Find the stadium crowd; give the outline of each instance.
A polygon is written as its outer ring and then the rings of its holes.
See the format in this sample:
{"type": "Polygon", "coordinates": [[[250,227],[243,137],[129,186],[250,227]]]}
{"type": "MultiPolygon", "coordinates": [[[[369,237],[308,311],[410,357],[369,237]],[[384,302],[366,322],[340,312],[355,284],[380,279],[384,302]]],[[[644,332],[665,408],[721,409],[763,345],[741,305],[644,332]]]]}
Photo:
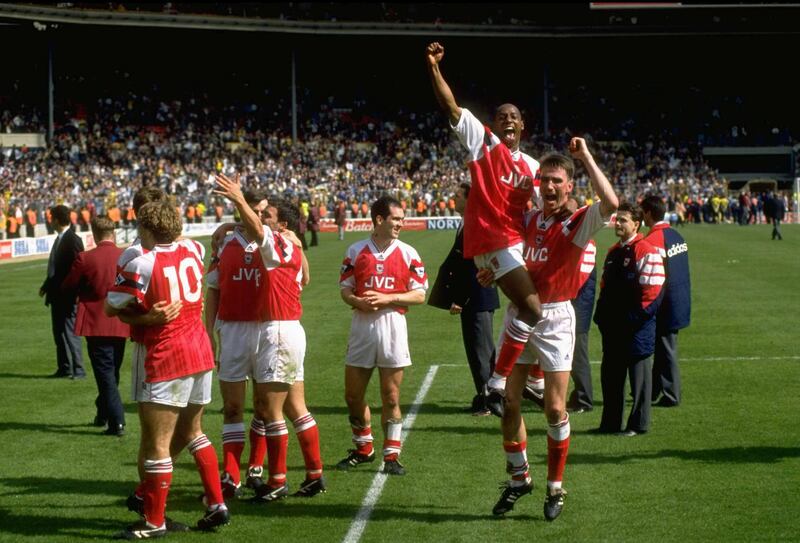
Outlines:
{"type": "MultiPolygon", "coordinates": [[[[94,103],[68,103],[61,108],[50,148],[4,147],[0,156],[0,207],[8,218],[32,208],[40,224],[46,222],[45,209],[61,202],[77,210],[87,208],[92,216],[121,208],[124,221],[134,192],[144,185],[155,185],[176,196],[187,216],[212,215],[221,207],[226,214],[233,208],[212,194],[213,177],[210,173],[244,172],[245,185],[323,208],[323,215],[332,216],[338,201],[343,201],[352,216],[384,192],[396,196],[413,215],[453,214],[455,190],[469,178],[457,143],[438,113],[410,111],[379,112],[361,99],[348,104],[332,98],[302,101],[298,142],[292,144],[289,109],[282,99],[267,95],[260,105],[242,101],[229,103],[203,95],[187,95],[165,100],[154,87],[151,92],[98,98],[94,103]]],[[[669,210],[688,222],[742,222],[736,197],[728,198],[727,183],[703,158],[700,141],[728,142],[729,127],[706,125],[709,130],[689,139],[681,130],[649,134],[625,112],[619,110],[616,122],[608,119],[603,129],[578,125],[565,118],[562,126],[545,137],[532,119],[533,130],[523,135],[522,147],[535,157],[564,148],[576,132],[592,138],[596,154],[618,193],[630,200],[639,200],[644,193],[658,191],[669,200],[669,210]]],[[[7,110],[5,100],[0,117],[3,132],[43,131],[43,114],[35,108],[17,103],[7,110]]],[[[585,171],[576,175],[576,196],[582,204],[589,183],[585,171]]],[[[788,132],[775,128],[756,132],[760,134],[792,139],[788,132]]],[[[566,94],[572,102],[589,104],[589,98],[566,94]]]]}

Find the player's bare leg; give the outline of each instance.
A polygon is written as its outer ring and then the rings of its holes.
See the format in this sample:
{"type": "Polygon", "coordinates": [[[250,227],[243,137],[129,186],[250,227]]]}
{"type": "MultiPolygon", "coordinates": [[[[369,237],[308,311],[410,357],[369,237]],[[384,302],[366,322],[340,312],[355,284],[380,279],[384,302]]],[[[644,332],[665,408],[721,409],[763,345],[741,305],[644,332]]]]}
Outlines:
{"type": "Polygon", "coordinates": [[[398,460],[402,445],[401,441],[402,427],[402,413],[400,409],[400,389],[404,374],[403,368],[379,368],[382,404],[382,414],[381,419],[384,436],[383,452],[384,462],[384,472],[393,475],[405,475],[405,470],[398,460]]]}
{"type": "Polygon", "coordinates": [[[546,519],[551,521],[558,517],[563,507],[565,492],[562,488],[562,482],[570,441],[570,429],[569,418],[566,408],[566,401],[570,375],[569,371],[551,372],[545,371],[545,414],[548,424],[548,461],[547,490],[544,506],[544,514],[546,519]]]}
{"type": "Polygon", "coordinates": [[[373,368],[363,368],[345,365],[345,400],[348,407],[349,417],[352,433],[352,438],[355,448],[348,451],[348,456],[337,464],[338,469],[347,470],[360,464],[374,461],[373,437],[371,430],[371,415],[369,407],[365,401],[366,388],[373,372],[373,368]]]}
{"type": "MultiPolygon", "coordinates": [[[[517,315],[511,321],[504,332],[502,344],[496,360],[494,372],[487,385],[489,390],[488,405],[499,405],[505,390],[505,380],[511,373],[517,360],[524,349],[533,328],[541,317],[541,305],[533,283],[525,267],[520,265],[497,279],[497,283],[508,298],[517,307],[517,315]]],[[[503,413],[494,413],[501,416],[503,413]]]]}
{"type": "Polygon", "coordinates": [[[245,444],[245,429],[243,419],[244,407],[247,385],[247,381],[230,382],[226,381],[219,381],[220,389],[223,400],[223,430],[222,434],[223,446],[223,471],[221,478],[224,496],[228,498],[239,496],[241,492],[241,481],[240,472],[241,458],[245,444]]]}
{"type": "Polygon", "coordinates": [[[172,477],[172,460],[170,456],[170,445],[177,421],[179,408],[155,403],[139,402],[139,410],[141,429],[141,440],[140,452],[143,457],[143,477],[141,487],[143,502],[142,521],[129,527],[126,531],[139,537],[159,537],[166,534],[165,508],[172,477]]]}
{"type": "Polygon", "coordinates": [[[268,471],[269,476],[267,484],[257,489],[254,501],[263,502],[269,502],[286,497],[288,493],[288,486],[286,480],[286,462],[288,446],[288,429],[283,415],[284,405],[289,392],[290,385],[285,383],[269,382],[269,383],[255,383],[256,395],[259,399],[259,409],[255,415],[265,423],[266,436],[268,471]]]}
{"type": "Polygon", "coordinates": [[[304,394],[304,385],[303,381],[297,381],[290,388],[284,407],[284,413],[293,423],[304,460],[306,471],[306,477],[299,489],[294,495],[301,497],[310,497],[326,491],[324,480],[322,476],[323,470],[319,442],[319,431],[315,420],[306,406],[304,394]]]}

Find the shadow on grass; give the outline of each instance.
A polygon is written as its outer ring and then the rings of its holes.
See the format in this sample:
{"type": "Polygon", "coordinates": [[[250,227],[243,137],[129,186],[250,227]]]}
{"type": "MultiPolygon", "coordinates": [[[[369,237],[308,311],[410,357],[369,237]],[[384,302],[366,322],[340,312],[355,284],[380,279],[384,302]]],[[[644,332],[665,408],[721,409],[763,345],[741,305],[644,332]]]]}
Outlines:
{"type": "MultiPolygon", "coordinates": [[[[570,463],[594,464],[617,463],[633,460],[646,460],[668,458],[709,463],[719,463],[764,464],[775,463],[788,458],[800,458],[800,447],[784,447],[756,446],[754,447],[732,447],[690,450],[680,449],[668,449],[643,453],[623,454],[586,454],[576,453],[570,454],[570,463]]],[[[598,436],[616,440],[624,439],[614,436],[598,436]]],[[[634,439],[648,439],[645,437],[638,437],[634,439]]]]}
{"type": "MultiPolygon", "coordinates": [[[[238,501],[231,508],[232,517],[275,516],[283,518],[306,518],[310,519],[329,518],[354,519],[360,508],[360,504],[340,504],[324,503],[327,496],[323,495],[310,500],[301,498],[290,498],[266,504],[256,504],[238,501]]],[[[369,523],[400,520],[425,523],[452,522],[483,522],[496,518],[487,513],[473,514],[457,512],[456,507],[447,507],[428,504],[412,508],[384,507],[379,504],[373,511],[369,523]]],[[[515,515],[504,520],[523,521],[537,520],[537,517],[529,515],[515,515]]]]}
{"type": "Polygon", "coordinates": [[[67,537],[72,540],[108,540],[112,534],[119,532],[123,527],[118,521],[99,518],[90,518],[67,516],[59,517],[51,515],[45,516],[20,515],[6,509],[0,509],[0,536],[7,534],[12,534],[20,536],[39,536],[54,537],[58,536],[67,537]],[[96,531],[105,533],[91,534],[86,531],[96,531]]]}
{"type": "MultiPolygon", "coordinates": [[[[128,481],[108,480],[78,479],[51,477],[22,477],[20,478],[6,478],[1,482],[4,486],[13,490],[5,493],[5,495],[41,495],[60,494],[108,496],[111,503],[123,503],[125,498],[136,484],[128,481]]],[[[43,502],[42,507],[50,507],[43,502]]]]}
{"type": "Polygon", "coordinates": [[[109,437],[101,435],[101,429],[93,426],[87,423],[70,424],[36,423],[26,422],[6,421],[0,423],[0,432],[5,431],[21,430],[25,431],[64,434],[84,435],[88,436],[95,435],[99,437],[109,437]]]}
{"type": "Polygon", "coordinates": [[[0,379],[21,379],[44,380],[49,380],[53,382],[73,382],[73,380],[66,378],[55,378],[51,377],[51,374],[30,374],[18,373],[0,372],[0,379]]]}

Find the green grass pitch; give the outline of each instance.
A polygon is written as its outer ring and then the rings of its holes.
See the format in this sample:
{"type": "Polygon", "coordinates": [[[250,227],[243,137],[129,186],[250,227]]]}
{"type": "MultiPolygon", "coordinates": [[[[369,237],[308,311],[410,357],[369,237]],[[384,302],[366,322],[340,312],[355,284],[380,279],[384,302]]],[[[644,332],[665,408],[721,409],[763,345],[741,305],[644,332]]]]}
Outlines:
{"type": "MultiPolygon", "coordinates": [[[[462,412],[473,395],[457,318],[428,306],[413,308],[408,317],[413,366],[407,373],[402,398],[406,413],[431,365],[441,365],[404,446],[402,458],[409,475],[388,480],[363,533],[362,541],[429,541],[433,542],[549,540],[572,541],[797,541],[800,509],[799,336],[800,228],[785,227],[786,242],[772,242],[767,226],[692,226],[681,230],[690,246],[694,306],[692,327],[680,333],[684,402],[678,409],[654,409],[651,433],[632,439],[587,434],[599,424],[600,410],[572,417],[573,436],[564,484],[569,493],[562,516],[552,524],[544,521],[542,511],[545,475],[545,424],[542,414],[531,405],[525,415],[529,430],[529,456],[535,488],[505,519],[494,519],[490,512],[506,474],[497,418],[474,418],[462,412]]],[[[97,435],[99,431],[86,425],[94,415],[95,382],[45,379],[56,368],[48,312],[36,294],[47,267],[45,259],[0,265],[0,541],[63,542],[105,539],[136,518],[124,508],[124,499],[135,484],[139,426],[129,392],[129,348],[121,386],[127,409],[128,435],[120,439],[97,435]]],[[[289,499],[263,506],[231,501],[232,523],[215,534],[172,534],[174,541],[341,541],[348,530],[374,477],[378,462],[346,474],[331,469],[351,444],[343,393],[343,364],[350,313],[338,296],[337,278],[344,249],[364,234],[350,234],[344,243],[322,234],[321,245],[308,251],[313,280],[303,296],[308,347],[306,359],[306,397],[319,426],[329,492],[311,500],[289,499]]],[[[190,456],[185,451],[177,461],[167,514],[191,525],[201,516],[200,483],[190,456]]],[[[401,238],[415,246],[425,261],[431,284],[455,232],[406,232],[401,238]]],[[[217,388],[203,427],[221,450],[221,401],[217,388]]],[[[296,488],[303,478],[302,460],[295,438],[290,434],[289,483],[296,488]]],[[[600,360],[598,332],[593,328],[590,343],[592,361],[600,360]]],[[[611,231],[597,237],[601,254],[613,243],[611,231]]],[[[601,405],[598,364],[593,366],[597,404],[601,405]]],[[[374,383],[369,392],[373,406],[379,395],[374,383]]]]}

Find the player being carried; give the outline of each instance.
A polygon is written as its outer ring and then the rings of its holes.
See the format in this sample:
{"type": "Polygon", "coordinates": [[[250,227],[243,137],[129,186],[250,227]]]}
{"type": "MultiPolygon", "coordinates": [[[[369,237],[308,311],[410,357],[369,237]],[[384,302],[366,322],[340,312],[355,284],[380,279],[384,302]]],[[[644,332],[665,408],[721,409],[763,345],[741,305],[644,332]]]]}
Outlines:
{"type": "MultiPolygon", "coordinates": [[[[219,278],[219,317],[246,314],[260,321],[254,325],[230,320],[215,322],[221,338],[220,380],[241,406],[244,398],[245,381],[249,374],[253,379],[255,417],[251,426],[251,449],[248,483],[256,492],[255,502],[270,502],[287,496],[286,465],[288,434],[284,413],[292,419],[306,466],[306,477],[295,496],[311,497],[326,490],[322,474],[318,429],[315,420],[306,407],[304,396],[304,361],[306,342],[305,333],[299,321],[302,314],[300,299],[302,286],[308,283],[308,265],[297,238],[292,233],[299,220],[299,210],[287,203],[267,207],[266,197],[242,194],[239,181],[218,174],[215,193],[226,197],[235,204],[242,218],[243,229],[227,239],[220,250],[218,270],[208,284],[219,278]],[[242,278],[257,276],[267,287],[263,290],[247,288],[257,296],[246,301],[242,296],[242,278]],[[261,479],[261,466],[268,451],[269,479],[265,485],[261,479]],[[261,307],[254,316],[248,311],[233,311],[234,307],[242,304],[261,307]],[[261,267],[243,272],[248,261],[261,267]],[[262,222],[257,210],[267,211],[267,218],[262,222]],[[240,289],[240,295],[230,295],[240,289]]],[[[226,472],[235,481],[238,477],[239,461],[233,451],[226,459],[226,472]]],[[[244,428],[239,408],[238,425],[229,426],[231,433],[240,434],[243,446],[244,428]]],[[[215,319],[209,310],[208,325],[215,319]]]]}
{"type": "Polygon", "coordinates": [[[469,168],[472,181],[469,202],[464,219],[464,258],[473,258],[477,267],[490,269],[500,288],[519,310],[510,323],[496,361],[494,372],[488,383],[490,406],[502,405],[501,397],[505,396],[506,382],[535,325],[541,317],[541,306],[533,283],[526,272],[522,251],[523,231],[523,215],[537,187],[539,162],[519,150],[520,138],[524,125],[519,109],[512,104],[503,104],[496,109],[492,127],[484,126],[469,110],[459,107],[449,86],[442,76],[439,65],[444,55],[444,48],[438,43],[431,43],[426,50],[427,65],[436,98],[441,108],[448,116],[450,124],[469,154],[469,168]]]}
{"type": "MultiPolygon", "coordinates": [[[[505,413],[502,422],[504,448],[511,477],[493,511],[496,516],[512,510],[518,498],[531,492],[533,487],[529,474],[526,449],[527,433],[521,413],[521,400],[528,376],[528,365],[538,362],[544,371],[544,412],[548,423],[547,438],[547,489],[544,507],[545,518],[552,521],[560,514],[566,494],[561,487],[570,439],[570,427],[566,403],[575,339],[575,314],[570,300],[575,298],[585,279],[585,273],[582,269],[584,254],[595,233],[601,229],[618,206],[618,200],[609,181],[598,167],[582,138],[572,138],[569,149],[573,158],[583,163],[599,201],[576,210],[568,219],[561,220],[573,186],[575,164],[569,157],[555,153],[542,157],[540,169],[542,209],[526,214],[524,253],[527,270],[542,301],[542,317],[533,330],[526,349],[514,367],[508,381],[505,413]]],[[[504,335],[513,325],[514,307],[510,305],[506,317],[504,335]]],[[[483,284],[492,282],[491,272],[482,269],[478,277],[483,284]]]]}

